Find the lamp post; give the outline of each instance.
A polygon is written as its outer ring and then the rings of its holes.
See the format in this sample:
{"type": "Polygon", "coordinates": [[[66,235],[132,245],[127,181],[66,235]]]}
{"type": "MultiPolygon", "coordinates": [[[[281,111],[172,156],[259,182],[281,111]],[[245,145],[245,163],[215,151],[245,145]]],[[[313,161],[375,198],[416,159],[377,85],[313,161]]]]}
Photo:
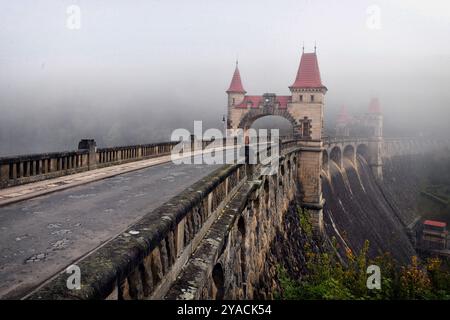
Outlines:
{"type": "Polygon", "coordinates": [[[224,137],[227,138],[227,120],[225,115],[224,114],[222,120],[224,127],[224,137]]]}

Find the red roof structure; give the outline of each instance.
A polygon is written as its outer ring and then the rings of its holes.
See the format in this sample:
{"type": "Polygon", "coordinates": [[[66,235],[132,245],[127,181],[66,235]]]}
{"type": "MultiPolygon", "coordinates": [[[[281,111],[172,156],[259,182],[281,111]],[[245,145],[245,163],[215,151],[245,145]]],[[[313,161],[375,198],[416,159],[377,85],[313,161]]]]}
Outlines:
{"type": "Polygon", "coordinates": [[[381,107],[378,98],[372,98],[369,105],[369,113],[381,113],[381,107]]]}
{"type": "Polygon", "coordinates": [[[429,226],[445,228],[447,224],[444,222],[432,220],[426,220],[422,223],[425,225],[429,226]]]}
{"type": "Polygon", "coordinates": [[[301,59],[296,78],[294,84],[289,88],[325,88],[321,81],[321,79],[317,57],[316,53],[314,52],[312,53],[302,53],[301,59]]]}
{"type": "Polygon", "coordinates": [[[245,94],[246,92],[243,87],[240,74],[237,63],[236,62],[236,67],[228,90],[225,92],[230,93],[243,93],[245,94]]]}
{"type": "MultiPolygon", "coordinates": [[[[260,105],[263,101],[263,96],[247,95],[240,104],[235,106],[237,108],[248,108],[246,107],[255,108],[259,108],[260,105]]],[[[279,109],[283,109],[287,108],[287,104],[291,102],[291,96],[276,96],[275,102],[279,104],[279,109]]]]}

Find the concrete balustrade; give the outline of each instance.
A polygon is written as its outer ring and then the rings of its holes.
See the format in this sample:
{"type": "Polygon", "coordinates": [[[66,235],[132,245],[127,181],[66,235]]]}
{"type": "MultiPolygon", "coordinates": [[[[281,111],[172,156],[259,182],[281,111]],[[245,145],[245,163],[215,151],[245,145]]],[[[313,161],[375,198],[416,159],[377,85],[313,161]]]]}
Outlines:
{"type": "Polygon", "coordinates": [[[141,145],[127,146],[116,147],[108,148],[101,148],[96,150],[96,158],[97,168],[129,162],[133,161],[142,160],[154,157],[162,156],[170,154],[173,148],[178,142],[166,142],[162,143],[158,143],[141,145]]]}
{"type": "Polygon", "coordinates": [[[78,150],[73,151],[4,157],[0,157],[0,188],[5,188],[48,179],[72,174],[109,166],[167,155],[172,151],[173,147],[178,142],[168,142],[140,145],[105,148],[96,148],[95,140],[89,139],[85,139],[80,141],[78,150]]]}
{"type": "Polygon", "coordinates": [[[88,160],[89,152],[85,150],[76,151],[53,153],[7,157],[0,158],[0,188],[4,188],[56,177],[81,172],[88,170],[88,160]]]}

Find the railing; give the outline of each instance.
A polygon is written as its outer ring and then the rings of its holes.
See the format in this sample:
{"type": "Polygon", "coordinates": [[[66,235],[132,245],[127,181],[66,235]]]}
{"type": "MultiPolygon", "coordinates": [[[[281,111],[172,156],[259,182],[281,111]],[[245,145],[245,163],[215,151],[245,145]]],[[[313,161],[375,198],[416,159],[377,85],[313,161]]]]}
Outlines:
{"type": "Polygon", "coordinates": [[[76,151],[72,151],[53,153],[26,155],[0,158],[0,188],[10,186],[22,184],[63,175],[76,173],[88,170],[89,162],[89,152],[86,150],[80,150],[76,151]]]}
{"type": "Polygon", "coordinates": [[[113,165],[155,157],[170,154],[173,148],[178,142],[166,142],[164,143],[158,143],[141,145],[127,146],[116,147],[108,148],[103,148],[97,149],[96,154],[96,159],[97,167],[103,167],[113,165]]]}
{"type": "Polygon", "coordinates": [[[356,137],[323,137],[323,144],[325,145],[329,145],[339,143],[361,143],[366,142],[370,140],[370,138],[356,137]]]}
{"type": "MultiPolygon", "coordinates": [[[[104,167],[168,155],[179,142],[167,142],[128,146],[124,146],[105,148],[96,148],[94,140],[82,140],[79,145],[79,150],[63,152],[13,156],[0,158],[0,188],[5,188],[67,175],[73,174],[104,167]]],[[[202,150],[209,147],[213,140],[206,140],[192,142],[191,149],[202,150]]],[[[236,143],[236,139],[230,139],[236,143]]],[[[224,145],[228,140],[224,139],[224,145]]]]}
{"type": "Polygon", "coordinates": [[[38,181],[82,172],[98,168],[151,158],[170,154],[173,148],[178,142],[169,142],[139,145],[96,149],[94,140],[84,140],[91,144],[82,144],[80,141],[79,150],[63,152],[13,156],[0,158],[0,188],[15,186],[38,181]]]}

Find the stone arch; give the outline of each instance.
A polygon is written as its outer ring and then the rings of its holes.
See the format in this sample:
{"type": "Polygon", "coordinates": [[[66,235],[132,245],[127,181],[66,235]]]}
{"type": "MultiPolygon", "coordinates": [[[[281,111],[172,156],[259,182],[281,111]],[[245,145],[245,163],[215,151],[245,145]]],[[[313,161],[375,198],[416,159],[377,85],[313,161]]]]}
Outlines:
{"type": "Polygon", "coordinates": [[[353,145],[349,144],[344,147],[343,155],[344,157],[345,158],[349,160],[353,163],[355,163],[356,156],[355,151],[355,149],[353,145]]]}
{"type": "Polygon", "coordinates": [[[309,128],[308,130],[311,130],[311,123],[310,119],[296,121],[296,119],[291,115],[287,109],[272,108],[262,107],[263,108],[251,109],[240,118],[238,123],[235,129],[243,129],[245,134],[251,127],[254,122],[259,119],[265,117],[270,116],[274,116],[283,118],[287,120],[291,123],[292,127],[292,135],[297,137],[301,136],[302,124],[305,120],[308,124],[309,128]]]}
{"type": "Polygon", "coordinates": [[[285,117],[277,115],[263,115],[258,117],[252,121],[248,128],[251,128],[256,130],[261,129],[267,129],[270,135],[270,129],[279,129],[279,138],[291,139],[294,134],[295,126],[291,120],[285,117]]]}
{"type": "Polygon", "coordinates": [[[356,153],[362,157],[368,162],[369,160],[369,149],[367,145],[365,144],[359,144],[357,147],[356,153]]]}
{"type": "Polygon", "coordinates": [[[340,147],[338,146],[336,146],[332,148],[330,154],[330,159],[334,161],[339,168],[342,168],[342,151],[340,147]]]}
{"type": "Polygon", "coordinates": [[[216,263],[212,271],[212,277],[215,290],[214,289],[213,297],[217,300],[222,300],[224,297],[225,290],[224,285],[224,274],[222,266],[220,263],[216,263]]]}
{"type": "Polygon", "coordinates": [[[297,122],[295,120],[289,113],[287,110],[276,109],[272,112],[266,112],[261,109],[253,109],[255,110],[251,110],[244,115],[241,119],[238,125],[238,128],[246,129],[250,128],[254,121],[258,120],[260,118],[268,116],[278,116],[284,118],[290,122],[293,126],[297,126],[297,122]]]}

